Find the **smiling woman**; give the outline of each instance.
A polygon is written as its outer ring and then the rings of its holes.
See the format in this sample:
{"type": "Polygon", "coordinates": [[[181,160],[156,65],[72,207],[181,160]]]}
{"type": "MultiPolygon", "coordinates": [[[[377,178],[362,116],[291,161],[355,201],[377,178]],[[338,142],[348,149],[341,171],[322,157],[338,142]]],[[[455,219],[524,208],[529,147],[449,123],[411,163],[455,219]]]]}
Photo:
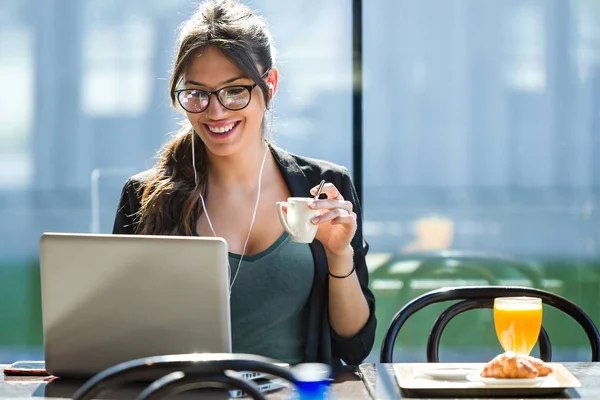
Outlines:
{"type": "MultiPolygon", "coordinates": [[[[255,148],[262,142],[260,138],[266,105],[272,94],[268,92],[266,96],[255,89],[258,85],[220,50],[212,45],[195,52],[193,60],[185,71],[183,79],[186,89],[175,91],[178,100],[192,126],[209,150],[216,155],[224,156],[236,153],[241,147],[250,145],[255,148]],[[257,92],[255,96],[255,101],[251,101],[253,92],[257,92]],[[213,94],[218,101],[210,102],[213,94]],[[240,135],[234,135],[239,129],[240,135]]],[[[265,87],[264,78],[272,85],[278,80],[277,68],[271,67],[261,74],[260,80],[265,87]]],[[[260,65],[254,68],[264,68],[260,65]]]]}
{"type": "Polygon", "coordinates": [[[225,238],[229,250],[233,352],[263,355],[293,364],[304,362],[324,362],[336,367],[342,363],[358,364],[368,355],[373,345],[376,325],[374,296],[368,287],[368,272],[365,260],[368,247],[362,236],[362,217],[355,189],[346,168],[324,161],[297,156],[271,144],[269,117],[279,81],[273,42],[264,20],[247,7],[231,0],[206,1],[182,27],[170,85],[171,102],[185,115],[185,125],[166,146],[155,167],[130,178],[124,186],[113,229],[113,233],[218,236],[225,238]],[[314,242],[308,244],[292,241],[279,222],[276,204],[288,198],[314,196],[321,180],[326,180],[321,197],[309,205],[319,213],[311,222],[318,227],[314,242]]]}

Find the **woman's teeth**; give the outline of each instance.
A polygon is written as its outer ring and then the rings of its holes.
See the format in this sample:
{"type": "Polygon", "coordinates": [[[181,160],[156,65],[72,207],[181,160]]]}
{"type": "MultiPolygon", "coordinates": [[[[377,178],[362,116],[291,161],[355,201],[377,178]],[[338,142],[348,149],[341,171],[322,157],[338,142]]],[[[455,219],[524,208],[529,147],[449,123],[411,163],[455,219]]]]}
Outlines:
{"type": "Polygon", "coordinates": [[[235,122],[223,127],[213,127],[209,125],[208,127],[211,132],[216,133],[225,133],[229,131],[235,127],[236,123],[235,122]]]}

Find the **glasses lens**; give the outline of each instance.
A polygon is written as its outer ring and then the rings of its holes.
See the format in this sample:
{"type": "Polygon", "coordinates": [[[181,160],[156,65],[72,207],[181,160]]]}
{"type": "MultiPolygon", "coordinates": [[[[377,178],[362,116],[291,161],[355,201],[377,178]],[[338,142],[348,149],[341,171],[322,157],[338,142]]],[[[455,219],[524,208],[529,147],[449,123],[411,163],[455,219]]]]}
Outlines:
{"type": "Polygon", "coordinates": [[[219,92],[219,98],[222,104],[227,108],[233,110],[237,110],[241,109],[245,107],[249,104],[250,100],[250,91],[245,87],[239,86],[225,88],[219,92]]]}
{"type": "Polygon", "coordinates": [[[179,92],[178,99],[181,106],[187,111],[193,113],[198,113],[203,111],[207,107],[208,103],[208,96],[204,93],[200,91],[194,89],[190,89],[179,92]]]}

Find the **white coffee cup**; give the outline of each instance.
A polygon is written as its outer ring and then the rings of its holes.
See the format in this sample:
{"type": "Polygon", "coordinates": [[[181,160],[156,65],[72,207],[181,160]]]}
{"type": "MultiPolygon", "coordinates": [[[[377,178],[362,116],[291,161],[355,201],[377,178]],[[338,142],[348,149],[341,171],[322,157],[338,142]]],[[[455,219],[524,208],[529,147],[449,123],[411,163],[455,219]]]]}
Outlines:
{"type": "Polygon", "coordinates": [[[309,197],[289,197],[286,202],[277,202],[277,209],[280,222],[283,227],[290,236],[292,241],[299,243],[311,243],[314,239],[318,226],[312,223],[311,219],[319,215],[319,211],[311,209],[308,205],[315,200],[309,197]],[[283,213],[283,206],[287,207],[287,213],[283,213]]]}

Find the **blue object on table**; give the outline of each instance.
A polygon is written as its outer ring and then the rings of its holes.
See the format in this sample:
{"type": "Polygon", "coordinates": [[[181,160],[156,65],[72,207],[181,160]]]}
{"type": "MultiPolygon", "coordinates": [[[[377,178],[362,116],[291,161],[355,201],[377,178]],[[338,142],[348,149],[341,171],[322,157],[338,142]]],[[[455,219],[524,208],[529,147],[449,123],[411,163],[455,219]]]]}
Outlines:
{"type": "Polygon", "coordinates": [[[292,373],[295,378],[294,383],[296,387],[295,400],[322,400],[329,399],[329,390],[331,383],[331,369],[328,364],[316,363],[303,363],[292,368],[292,373]]]}

